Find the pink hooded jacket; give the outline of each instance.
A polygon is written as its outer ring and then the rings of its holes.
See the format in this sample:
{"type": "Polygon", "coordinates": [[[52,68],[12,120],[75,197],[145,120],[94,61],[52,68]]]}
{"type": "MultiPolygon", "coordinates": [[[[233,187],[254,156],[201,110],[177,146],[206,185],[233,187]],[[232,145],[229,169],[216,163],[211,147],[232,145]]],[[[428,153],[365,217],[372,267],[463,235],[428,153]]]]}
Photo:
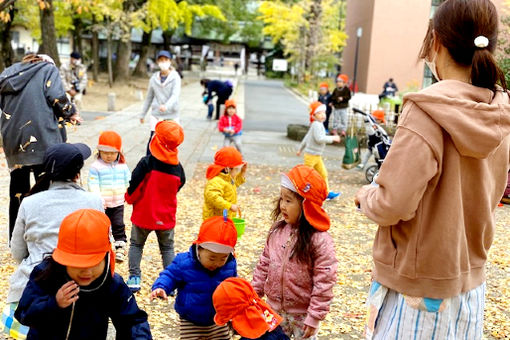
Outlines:
{"type": "Polygon", "coordinates": [[[333,287],[336,281],[336,275],[337,263],[333,240],[328,232],[315,232],[311,239],[311,253],[313,266],[309,264],[304,264],[291,257],[296,237],[296,229],[282,221],[273,225],[262,254],[253,275],[252,285],[260,297],[267,296],[267,301],[274,310],[297,314],[307,314],[304,324],[317,329],[320,320],[324,319],[329,311],[331,301],[333,297],[333,287]]]}

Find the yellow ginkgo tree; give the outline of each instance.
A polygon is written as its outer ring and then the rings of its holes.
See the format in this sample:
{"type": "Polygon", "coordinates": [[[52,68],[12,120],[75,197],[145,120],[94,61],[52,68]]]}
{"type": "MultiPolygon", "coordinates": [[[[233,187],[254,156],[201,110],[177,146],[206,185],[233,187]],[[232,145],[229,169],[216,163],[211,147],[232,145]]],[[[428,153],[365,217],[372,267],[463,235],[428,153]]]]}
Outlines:
{"type": "Polygon", "coordinates": [[[285,54],[293,66],[300,80],[314,75],[321,70],[326,70],[339,63],[337,55],[345,45],[347,36],[343,30],[343,19],[340,15],[344,2],[339,0],[304,0],[289,2],[277,0],[275,1],[262,1],[259,8],[260,15],[259,19],[264,22],[263,34],[272,37],[273,43],[282,45],[285,54]]]}

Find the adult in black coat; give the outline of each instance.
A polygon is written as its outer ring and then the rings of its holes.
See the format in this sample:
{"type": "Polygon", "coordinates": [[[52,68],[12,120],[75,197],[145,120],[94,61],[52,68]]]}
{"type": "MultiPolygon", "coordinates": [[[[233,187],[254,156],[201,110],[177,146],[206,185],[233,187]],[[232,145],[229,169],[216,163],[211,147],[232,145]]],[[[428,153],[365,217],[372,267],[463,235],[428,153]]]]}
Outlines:
{"type": "Polygon", "coordinates": [[[52,145],[65,142],[66,137],[64,121],[79,122],[81,120],[73,104],[68,100],[63,87],[59,72],[52,59],[45,55],[30,54],[24,57],[22,61],[7,68],[0,75],[0,88],[1,130],[4,150],[10,172],[9,238],[10,240],[21,201],[30,188],[30,173],[33,172],[36,178],[43,171],[42,167],[44,155],[47,148],[52,145]]]}
{"type": "Polygon", "coordinates": [[[220,117],[220,106],[224,104],[226,100],[228,100],[233,91],[231,83],[227,81],[213,80],[205,79],[201,79],[200,84],[204,87],[207,92],[207,97],[203,99],[206,104],[213,96],[213,92],[217,96],[216,105],[216,114],[215,118],[217,121],[220,117]]]}

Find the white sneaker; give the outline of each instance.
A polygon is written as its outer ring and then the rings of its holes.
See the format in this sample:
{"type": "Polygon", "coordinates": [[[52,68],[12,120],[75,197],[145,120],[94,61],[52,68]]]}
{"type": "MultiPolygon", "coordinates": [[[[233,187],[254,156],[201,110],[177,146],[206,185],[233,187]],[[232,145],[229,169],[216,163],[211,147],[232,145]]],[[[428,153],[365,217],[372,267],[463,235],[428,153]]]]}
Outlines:
{"type": "Polygon", "coordinates": [[[126,254],[125,247],[126,249],[126,242],[124,241],[117,241],[114,243],[115,251],[115,258],[116,262],[120,263],[124,262],[126,254]]]}

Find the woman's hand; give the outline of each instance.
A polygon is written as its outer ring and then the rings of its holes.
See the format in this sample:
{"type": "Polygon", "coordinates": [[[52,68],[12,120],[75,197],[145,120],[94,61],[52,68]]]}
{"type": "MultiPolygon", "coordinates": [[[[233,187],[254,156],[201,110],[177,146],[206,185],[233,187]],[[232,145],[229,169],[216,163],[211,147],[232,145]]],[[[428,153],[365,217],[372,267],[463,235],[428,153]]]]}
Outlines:
{"type": "Polygon", "coordinates": [[[164,105],[160,105],[159,108],[160,113],[161,112],[165,112],[166,110],[166,106],[164,105]]]}
{"type": "Polygon", "coordinates": [[[78,294],[80,289],[78,285],[73,281],[70,281],[66,283],[57,291],[56,298],[57,303],[60,308],[66,308],[75,302],[79,298],[78,294]]]}
{"type": "Polygon", "coordinates": [[[162,288],[158,288],[154,290],[153,290],[150,295],[150,299],[152,300],[156,298],[162,298],[163,300],[167,300],[168,298],[166,293],[162,288]]]}
{"type": "Polygon", "coordinates": [[[310,337],[314,335],[317,331],[317,329],[313,327],[306,325],[305,325],[303,329],[303,333],[304,332],[302,337],[305,339],[310,337]]]}
{"type": "Polygon", "coordinates": [[[232,204],[230,208],[230,210],[234,212],[238,212],[239,210],[239,206],[235,204],[232,204]]]}

